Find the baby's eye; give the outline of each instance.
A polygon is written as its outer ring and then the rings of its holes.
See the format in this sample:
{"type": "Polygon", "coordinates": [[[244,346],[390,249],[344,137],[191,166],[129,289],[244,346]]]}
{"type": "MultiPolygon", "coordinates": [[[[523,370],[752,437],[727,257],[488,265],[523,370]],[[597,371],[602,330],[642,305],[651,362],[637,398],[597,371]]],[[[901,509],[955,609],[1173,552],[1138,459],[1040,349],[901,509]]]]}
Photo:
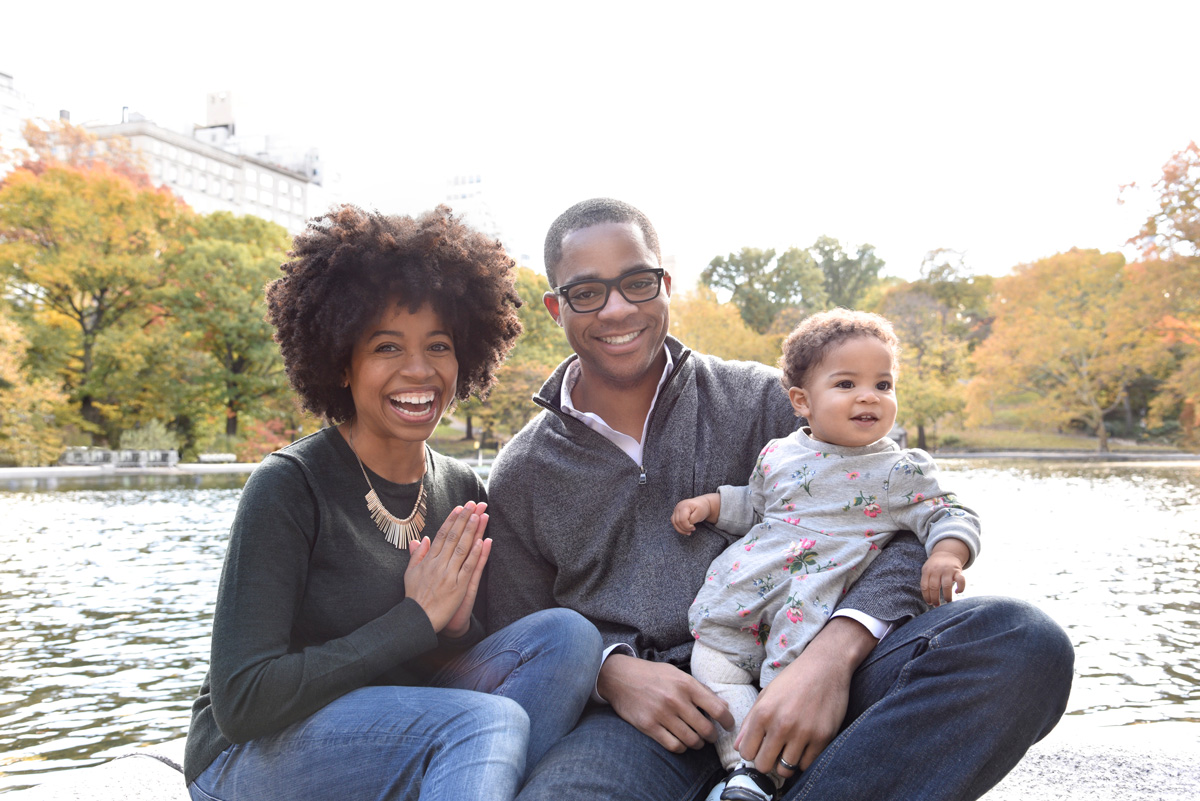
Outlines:
{"type": "Polygon", "coordinates": [[[835,386],[837,388],[846,389],[850,389],[854,386],[852,381],[848,380],[843,380],[838,382],[835,386]]]}
{"type": "Polygon", "coordinates": [[[877,383],[876,389],[880,391],[889,391],[893,384],[889,381],[882,381],[877,383]]]}

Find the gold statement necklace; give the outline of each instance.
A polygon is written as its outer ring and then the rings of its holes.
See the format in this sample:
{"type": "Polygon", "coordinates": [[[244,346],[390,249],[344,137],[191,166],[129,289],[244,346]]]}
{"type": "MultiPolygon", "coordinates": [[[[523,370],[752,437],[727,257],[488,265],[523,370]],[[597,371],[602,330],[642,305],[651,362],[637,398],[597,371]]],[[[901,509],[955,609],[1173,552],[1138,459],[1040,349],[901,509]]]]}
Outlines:
{"type": "Polygon", "coordinates": [[[426,501],[424,474],[420,480],[418,496],[412,512],[407,518],[401,519],[394,516],[386,509],[370,482],[362,462],[354,447],[354,424],[350,427],[349,443],[359,465],[369,489],[365,497],[368,510],[373,520],[388,542],[399,549],[407,549],[409,543],[418,543],[425,523],[426,501]]]}

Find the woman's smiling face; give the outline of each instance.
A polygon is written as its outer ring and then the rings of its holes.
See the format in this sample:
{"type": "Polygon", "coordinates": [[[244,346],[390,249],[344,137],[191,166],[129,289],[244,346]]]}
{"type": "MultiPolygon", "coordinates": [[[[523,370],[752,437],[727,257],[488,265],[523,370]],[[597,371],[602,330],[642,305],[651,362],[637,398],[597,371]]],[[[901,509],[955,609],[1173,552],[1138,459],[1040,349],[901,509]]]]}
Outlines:
{"type": "Polygon", "coordinates": [[[355,345],[345,374],[354,400],[356,434],[364,444],[369,437],[384,447],[386,441],[424,442],[433,432],[457,392],[458,363],[451,331],[428,303],[411,313],[398,297],[388,304],[381,318],[363,331],[355,345]]]}

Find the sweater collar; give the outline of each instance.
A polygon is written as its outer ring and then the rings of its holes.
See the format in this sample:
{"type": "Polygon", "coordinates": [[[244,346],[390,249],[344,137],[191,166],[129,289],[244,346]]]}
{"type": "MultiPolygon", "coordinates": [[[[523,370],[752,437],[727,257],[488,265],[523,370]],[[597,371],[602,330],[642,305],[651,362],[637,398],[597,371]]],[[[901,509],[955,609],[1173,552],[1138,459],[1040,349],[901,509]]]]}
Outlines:
{"type": "MultiPolygon", "coordinates": [[[[560,407],[561,391],[570,365],[578,360],[578,355],[572,354],[559,365],[543,385],[541,389],[532,399],[535,403],[563,417],[569,417],[560,407]]],[[[664,398],[671,396],[678,391],[680,376],[694,369],[689,360],[692,351],[672,336],[667,336],[665,345],[674,364],[674,369],[659,389],[659,403],[664,398]]]]}

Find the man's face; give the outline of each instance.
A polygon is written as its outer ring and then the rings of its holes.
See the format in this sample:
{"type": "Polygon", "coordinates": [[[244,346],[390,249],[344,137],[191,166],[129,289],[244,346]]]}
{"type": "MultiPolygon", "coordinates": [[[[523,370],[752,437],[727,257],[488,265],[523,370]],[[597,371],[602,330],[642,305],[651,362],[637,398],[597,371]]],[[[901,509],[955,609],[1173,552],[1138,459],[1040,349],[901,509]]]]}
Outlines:
{"type": "MultiPolygon", "coordinates": [[[[606,306],[597,312],[579,313],[572,310],[561,296],[548,292],[544,298],[545,306],[564,329],[570,344],[580,360],[583,380],[603,382],[614,388],[632,387],[651,374],[656,383],[660,376],[664,357],[663,345],[669,329],[669,299],[671,279],[669,273],[663,277],[662,291],[655,299],[642,303],[630,303],[615,288],[611,291],[606,306]]],[[[562,258],[555,271],[558,286],[584,279],[614,279],[634,271],[661,266],[646,243],[641,229],[633,223],[605,223],[569,232],[562,241],[562,258]]]]}

